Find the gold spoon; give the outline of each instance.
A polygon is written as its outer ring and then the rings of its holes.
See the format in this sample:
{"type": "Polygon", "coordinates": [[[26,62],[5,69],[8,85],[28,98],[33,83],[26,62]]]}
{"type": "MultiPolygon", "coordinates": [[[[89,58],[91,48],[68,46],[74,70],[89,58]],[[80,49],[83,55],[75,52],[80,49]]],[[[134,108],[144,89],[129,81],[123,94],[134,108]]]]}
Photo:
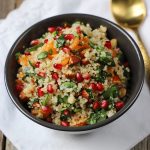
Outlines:
{"type": "Polygon", "coordinates": [[[141,24],[144,20],[146,16],[146,8],[145,4],[143,0],[111,0],[111,5],[112,13],[115,19],[118,23],[124,27],[132,29],[137,37],[139,47],[141,51],[144,61],[145,68],[146,74],[146,78],[149,84],[150,80],[150,56],[149,58],[148,53],[145,48],[143,42],[141,38],[138,30],[141,24]]]}

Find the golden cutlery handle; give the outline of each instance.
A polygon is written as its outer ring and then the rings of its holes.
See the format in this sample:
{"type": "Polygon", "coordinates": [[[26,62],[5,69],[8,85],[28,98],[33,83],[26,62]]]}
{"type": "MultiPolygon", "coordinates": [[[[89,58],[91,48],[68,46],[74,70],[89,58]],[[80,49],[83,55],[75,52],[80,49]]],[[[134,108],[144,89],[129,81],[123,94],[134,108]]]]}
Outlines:
{"type": "Polygon", "coordinates": [[[147,51],[146,50],[146,49],[140,36],[138,29],[133,29],[133,30],[135,33],[137,37],[138,43],[138,45],[140,49],[144,60],[145,70],[147,82],[149,83],[149,88],[150,86],[150,58],[147,51]]]}

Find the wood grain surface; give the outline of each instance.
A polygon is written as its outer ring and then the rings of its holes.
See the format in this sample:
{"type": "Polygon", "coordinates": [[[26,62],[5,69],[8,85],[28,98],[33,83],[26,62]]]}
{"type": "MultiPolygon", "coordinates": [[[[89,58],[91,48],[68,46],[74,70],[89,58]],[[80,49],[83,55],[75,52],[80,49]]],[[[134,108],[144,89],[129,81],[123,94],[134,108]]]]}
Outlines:
{"type": "MultiPolygon", "coordinates": [[[[8,13],[14,9],[15,9],[20,6],[20,4],[24,1],[22,0],[0,0],[0,19],[4,19],[6,17],[8,13]]],[[[0,132],[0,150],[17,150],[9,140],[5,137],[1,131],[0,132]]],[[[147,137],[142,141],[136,145],[136,146],[131,149],[132,150],[150,150],[150,136],[147,137]]]]}

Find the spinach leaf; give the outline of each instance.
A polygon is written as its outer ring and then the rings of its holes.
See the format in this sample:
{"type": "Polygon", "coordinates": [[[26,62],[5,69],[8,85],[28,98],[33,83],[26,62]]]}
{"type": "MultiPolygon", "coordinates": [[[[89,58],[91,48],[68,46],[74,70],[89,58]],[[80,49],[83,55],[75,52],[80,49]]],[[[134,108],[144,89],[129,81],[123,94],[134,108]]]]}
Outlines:
{"type": "Polygon", "coordinates": [[[112,86],[108,88],[104,93],[103,91],[103,96],[105,99],[109,99],[116,98],[117,97],[119,93],[118,89],[116,85],[112,85],[112,86]]]}
{"type": "Polygon", "coordinates": [[[40,47],[44,45],[45,44],[41,43],[39,44],[34,46],[26,49],[25,52],[30,52],[35,51],[40,47]]]}
{"type": "Polygon", "coordinates": [[[92,89],[86,89],[87,93],[88,91],[89,97],[90,99],[94,99],[94,98],[93,94],[92,89]]]}
{"type": "Polygon", "coordinates": [[[38,54],[37,58],[40,59],[38,60],[46,58],[48,56],[48,52],[47,51],[43,51],[45,52],[40,52],[42,53],[38,54]]]}
{"type": "Polygon", "coordinates": [[[91,48],[95,49],[96,45],[95,47],[95,44],[90,41],[89,43],[91,48]]]}
{"type": "Polygon", "coordinates": [[[106,111],[104,110],[102,110],[91,114],[89,119],[88,120],[89,125],[90,124],[94,124],[101,121],[105,120],[107,117],[106,111]]]}
{"type": "Polygon", "coordinates": [[[57,42],[57,48],[59,48],[63,46],[65,42],[65,40],[64,35],[62,35],[56,40],[57,42]]]}

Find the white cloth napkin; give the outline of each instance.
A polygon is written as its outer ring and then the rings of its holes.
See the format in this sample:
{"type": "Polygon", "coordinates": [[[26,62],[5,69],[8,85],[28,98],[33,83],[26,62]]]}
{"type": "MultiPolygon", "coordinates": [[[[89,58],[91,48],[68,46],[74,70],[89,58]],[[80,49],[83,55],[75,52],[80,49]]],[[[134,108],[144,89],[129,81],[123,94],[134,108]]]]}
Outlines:
{"type": "MultiPolygon", "coordinates": [[[[147,86],[145,82],[141,93],[139,97],[135,103],[128,112],[117,120],[112,123],[108,125],[98,129],[94,132],[90,134],[82,135],[71,135],[58,132],[52,130],[41,126],[33,122],[26,117],[19,111],[17,109],[11,101],[6,91],[4,83],[4,65],[7,53],[14,42],[19,35],[26,29],[33,24],[37,22],[42,19],[58,14],[75,12],[93,14],[99,16],[104,17],[108,19],[113,20],[111,15],[110,8],[110,1],[108,0],[51,0],[25,0],[20,8],[10,13],[6,19],[0,22],[0,71],[1,69],[0,78],[0,128],[4,133],[13,143],[19,150],[46,150],[50,149],[57,150],[92,150],[90,149],[99,150],[125,150],[129,149],[135,145],[136,143],[140,141],[150,133],[150,94],[147,86]]],[[[141,31],[145,44],[148,50],[150,50],[149,40],[150,32],[149,28],[150,16],[150,11],[148,13],[147,19],[142,26],[141,31]]],[[[150,10],[150,3],[150,2],[147,1],[147,5],[150,10]]]]}

